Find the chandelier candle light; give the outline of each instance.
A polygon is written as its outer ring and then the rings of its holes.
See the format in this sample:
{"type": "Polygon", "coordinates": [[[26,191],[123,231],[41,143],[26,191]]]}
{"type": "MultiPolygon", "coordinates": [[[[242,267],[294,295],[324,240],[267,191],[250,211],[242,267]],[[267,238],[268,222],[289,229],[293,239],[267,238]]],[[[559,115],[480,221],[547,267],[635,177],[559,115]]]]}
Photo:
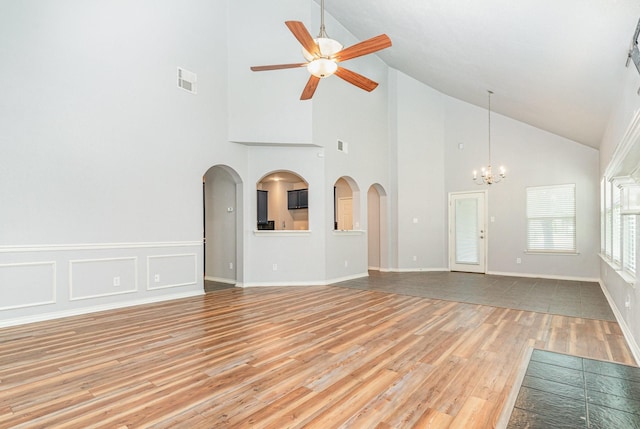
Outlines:
{"type": "Polygon", "coordinates": [[[491,160],[491,97],[492,91],[488,90],[488,136],[489,162],[486,168],[484,167],[481,168],[481,174],[479,178],[476,170],[473,171],[473,180],[476,184],[481,185],[486,184],[490,185],[499,182],[506,177],[506,170],[502,165],[498,174],[494,174],[492,171],[491,160]]]}

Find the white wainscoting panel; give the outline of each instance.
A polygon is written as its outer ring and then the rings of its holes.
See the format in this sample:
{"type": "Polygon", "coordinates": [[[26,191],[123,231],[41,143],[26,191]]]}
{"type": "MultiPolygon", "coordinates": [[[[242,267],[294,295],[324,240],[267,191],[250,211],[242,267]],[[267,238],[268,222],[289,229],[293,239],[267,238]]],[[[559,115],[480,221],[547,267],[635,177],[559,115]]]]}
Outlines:
{"type": "Polygon", "coordinates": [[[69,276],[70,280],[69,291],[69,297],[71,301],[131,293],[135,293],[138,289],[138,278],[137,257],[124,257],[120,258],[69,260],[69,276]]]}
{"type": "Polygon", "coordinates": [[[198,276],[197,267],[197,254],[191,254],[157,255],[147,257],[147,290],[160,289],[190,285],[196,285],[198,276]]]}
{"type": "Polygon", "coordinates": [[[5,310],[50,304],[55,304],[56,300],[56,262],[34,262],[20,263],[0,264],[0,310],[5,310]]]}

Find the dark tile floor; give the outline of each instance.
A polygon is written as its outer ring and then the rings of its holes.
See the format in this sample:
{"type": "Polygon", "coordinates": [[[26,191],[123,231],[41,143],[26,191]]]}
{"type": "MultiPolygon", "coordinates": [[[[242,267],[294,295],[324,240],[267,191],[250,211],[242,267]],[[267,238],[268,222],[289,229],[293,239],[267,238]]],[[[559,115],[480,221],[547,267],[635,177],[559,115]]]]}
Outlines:
{"type": "Polygon", "coordinates": [[[235,287],[235,285],[227,283],[217,282],[206,280],[204,282],[204,286],[205,292],[211,292],[213,291],[227,289],[235,287]]]}
{"type": "Polygon", "coordinates": [[[615,317],[598,283],[589,282],[502,276],[454,272],[422,272],[400,273],[383,273],[371,270],[368,277],[337,283],[334,286],[371,290],[446,300],[532,311],[602,320],[615,321],[615,317]]]}
{"type": "Polygon", "coordinates": [[[507,429],[568,428],[623,429],[640,428],[640,368],[535,349],[532,354],[508,424],[507,429]]]}

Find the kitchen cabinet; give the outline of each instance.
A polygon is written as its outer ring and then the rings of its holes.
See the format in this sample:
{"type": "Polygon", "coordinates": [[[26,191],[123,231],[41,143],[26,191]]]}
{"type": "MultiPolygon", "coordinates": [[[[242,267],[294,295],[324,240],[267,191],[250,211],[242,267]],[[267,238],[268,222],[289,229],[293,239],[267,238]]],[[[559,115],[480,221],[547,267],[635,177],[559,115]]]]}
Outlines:
{"type": "Polygon", "coordinates": [[[298,190],[292,190],[288,191],[288,210],[297,209],[304,209],[308,208],[308,189],[300,189],[298,190]]]}

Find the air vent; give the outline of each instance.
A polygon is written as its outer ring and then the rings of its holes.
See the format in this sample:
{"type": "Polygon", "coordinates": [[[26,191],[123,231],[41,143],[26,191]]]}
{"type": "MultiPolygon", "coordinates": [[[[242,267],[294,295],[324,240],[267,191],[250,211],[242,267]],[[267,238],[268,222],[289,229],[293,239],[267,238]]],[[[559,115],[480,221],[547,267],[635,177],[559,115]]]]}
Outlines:
{"type": "Polygon", "coordinates": [[[337,150],[341,152],[348,153],[348,143],[341,140],[337,140],[337,150]]]}
{"type": "Polygon", "coordinates": [[[197,90],[197,75],[194,73],[182,68],[178,67],[177,72],[177,86],[180,88],[193,94],[197,93],[196,88],[197,90]]]}

